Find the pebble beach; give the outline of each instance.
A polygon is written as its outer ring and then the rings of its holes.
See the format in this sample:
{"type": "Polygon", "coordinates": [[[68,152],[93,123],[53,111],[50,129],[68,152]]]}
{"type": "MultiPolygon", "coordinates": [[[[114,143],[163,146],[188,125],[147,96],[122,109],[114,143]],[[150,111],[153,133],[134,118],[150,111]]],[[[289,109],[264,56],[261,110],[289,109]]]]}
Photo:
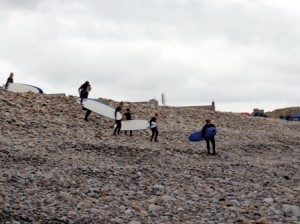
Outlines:
{"type": "MultiPolygon", "coordinates": [[[[84,119],[85,113],[77,102],[77,96],[55,96],[31,93],[12,93],[0,88],[0,221],[5,224],[34,223],[126,223],[134,224],[153,223],[169,224],[174,223],[240,223],[249,224],[253,223],[272,224],[300,223],[300,123],[270,118],[249,117],[237,113],[223,112],[135,103],[124,101],[124,108],[130,108],[133,119],[148,119],[158,112],[158,142],[150,142],[151,130],[134,131],[132,136],[121,134],[113,137],[114,121],[92,112],[87,123],[84,119]],[[205,142],[188,142],[189,134],[202,128],[208,117],[218,128],[218,133],[215,138],[217,156],[207,155],[205,142]]],[[[99,99],[115,108],[118,102],[108,99],[99,99]]]]}

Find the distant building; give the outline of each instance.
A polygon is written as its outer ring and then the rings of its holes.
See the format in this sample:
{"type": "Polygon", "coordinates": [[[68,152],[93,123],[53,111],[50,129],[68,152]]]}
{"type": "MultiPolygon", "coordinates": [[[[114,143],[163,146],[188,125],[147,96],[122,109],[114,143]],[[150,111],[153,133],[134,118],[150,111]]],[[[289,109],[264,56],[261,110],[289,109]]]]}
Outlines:
{"type": "Polygon", "coordinates": [[[213,100],[211,105],[205,105],[189,106],[179,106],[176,108],[187,108],[202,109],[207,110],[216,111],[215,108],[215,103],[213,100]]]}
{"type": "Polygon", "coordinates": [[[264,110],[258,109],[253,109],[252,116],[259,117],[267,117],[264,112],[264,110]]]}
{"type": "Polygon", "coordinates": [[[148,101],[143,101],[135,102],[133,103],[146,104],[151,104],[157,106],[158,106],[158,101],[155,99],[151,99],[148,101]]]}

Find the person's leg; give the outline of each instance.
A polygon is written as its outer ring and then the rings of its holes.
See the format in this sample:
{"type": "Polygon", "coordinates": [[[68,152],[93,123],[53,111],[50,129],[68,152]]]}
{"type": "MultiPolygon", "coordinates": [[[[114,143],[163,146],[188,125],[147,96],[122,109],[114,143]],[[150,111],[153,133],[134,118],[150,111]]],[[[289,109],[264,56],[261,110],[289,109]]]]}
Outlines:
{"type": "Polygon", "coordinates": [[[114,130],[114,135],[116,135],[118,128],[118,122],[119,121],[115,120],[116,126],[114,130]]]}
{"type": "Polygon", "coordinates": [[[130,136],[132,136],[132,130],[130,130],[130,136]]]}
{"type": "Polygon", "coordinates": [[[92,111],[91,110],[87,110],[86,113],[84,120],[87,121],[88,121],[88,117],[91,113],[92,111]]]}
{"type": "Polygon", "coordinates": [[[156,127],[155,129],[155,139],[156,143],[158,140],[157,139],[158,135],[158,131],[156,127]]]}
{"type": "Polygon", "coordinates": [[[118,120],[117,126],[118,128],[118,134],[120,134],[121,126],[121,120],[118,120]]]}
{"type": "Polygon", "coordinates": [[[206,142],[206,143],[208,154],[210,154],[210,145],[209,140],[205,140],[206,142]]]}
{"type": "Polygon", "coordinates": [[[127,131],[124,131],[124,134],[127,135],[127,131]]]}
{"type": "Polygon", "coordinates": [[[210,140],[212,144],[213,150],[213,155],[216,155],[215,146],[215,141],[214,137],[212,138],[210,139],[212,140],[210,140]]]}
{"type": "Polygon", "coordinates": [[[154,128],[151,128],[152,133],[150,141],[152,141],[155,134],[155,132],[154,128]]]}

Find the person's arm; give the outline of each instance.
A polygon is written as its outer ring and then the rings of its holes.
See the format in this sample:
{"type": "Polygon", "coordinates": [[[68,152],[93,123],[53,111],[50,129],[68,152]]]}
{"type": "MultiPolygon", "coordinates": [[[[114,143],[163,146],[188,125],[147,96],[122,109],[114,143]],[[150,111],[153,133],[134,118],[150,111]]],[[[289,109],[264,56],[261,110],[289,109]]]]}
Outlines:
{"type": "Polygon", "coordinates": [[[115,110],[115,120],[117,120],[117,113],[120,109],[120,107],[117,107],[115,110]]]}
{"type": "Polygon", "coordinates": [[[5,89],[7,89],[10,82],[10,78],[8,78],[6,84],[5,85],[5,89]]]}
{"type": "Polygon", "coordinates": [[[201,131],[201,138],[205,138],[205,134],[207,127],[207,125],[204,125],[201,131]]]}
{"type": "Polygon", "coordinates": [[[151,124],[150,128],[155,128],[157,125],[155,121],[152,121],[151,124]]]}

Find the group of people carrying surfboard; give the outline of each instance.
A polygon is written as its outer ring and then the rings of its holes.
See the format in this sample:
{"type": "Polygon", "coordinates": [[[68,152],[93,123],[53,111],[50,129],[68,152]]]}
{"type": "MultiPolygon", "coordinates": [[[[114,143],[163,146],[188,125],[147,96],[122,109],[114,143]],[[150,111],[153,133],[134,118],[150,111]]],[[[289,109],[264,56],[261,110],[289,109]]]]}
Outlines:
{"type": "MultiPolygon", "coordinates": [[[[113,135],[119,135],[122,127],[122,118],[118,118],[117,114],[120,113],[122,114],[122,108],[124,107],[124,103],[120,102],[115,110],[114,115],[115,123],[116,125],[114,129],[113,135]]],[[[149,125],[152,132],[151,136],[150,141],[153,141],[158,142],[158,136],[157,121],[158,115],[156,112],[155,114],[149,121],[149,125]]],[[[82,104],[84,99],[87,99],[90,91],[91,91],[91,84],[87,81],[81,85],[78,89],[80,100],[81,106],[82,104]]],[[[131,120],[131,115],[130,110],[131,109],[127,108],[124,113],[124,116],[126,120],[131,120]]],[[[88,121],[88,118],[92,111],[88,109],[83,106],[82,105],[82,109],[86,111],[86,113],[84,119],[86,121],[88,121]]],[[[129,130],[130,136],[132,136],[132,130],[129,130]]],[[[127,131],[125,131],[125,134],[127,134],[127,131]]]]}
{"type": "MultiPolygon", "coordinates": [[[[216,125],[212,124],[210,119],[206,119],[205,124],[202,128],[200,132],[200,140],[195,141],[199,141],[203,139],[207,142],[206,143],[208,154],[210,154],[210,144],[211,142],[213,151],[212,155],[216,155],[215,147],[215,140],[214,136],[215,134],[211,136],[208,138],[206,138],[206,133],[208,129],[213,128],[216,130],[216,125]]],[[[114,129],[113,135],[115,135],[120,134],[120,133],[122,126],[122,119],[118,118],[117,114],[122,113],[122,109],[125,103],[121,102],[120,102],[118,106],[115,110],[114,116],[116,125],[114,129]]],[[[152,134],[150,139],[151,143],[153,140],[158,143],[158,134],[157,123],[158,115],[156,112],[155,114],[149,121],[149,126],[152,132],[152,134]]],[[[87,81],[81,85],[78,89],[80,100],[81,106],[82,104],[84,99],[87,99],[92,88],[91,89],[91,84],[87,81]]],[[[5,89],[8,89],[8,86],[12,83],[14,83],[14,74],[12,71],[7,79],[5,86],[4,84],[5,89]]],[[[125,119],[127,120],[131,120],[131,115],[130,110],[131,109],[127,108],[124,113],[125,119]]],[[[82,107],[86,112],[84,119],[86,121],[88,121],[88,118],[92,111],[84,107],[82,107]]],[[[129,130],[130,134],[131,137],[132,135],[132,130],[129,130]]],[[[127,131],[125,131],[125,134],[127,134],[127,131]]]]}
{"type": "MultiPolygon", "coordinates": [[[[212,123],[210,119],[206,119],[205,121],[205,125],[204,125],[199,133],[199,140],[195,141],[199,141],[203,139],[206,141],[207,152],[209,156],[210,154],[210,142],[212,145],[212,151],[213,149],[212,155],[216,155],[216,149],[215,151],[216,146],[214,137],[215,133],[208,138],[207,135],[206,131],[212,128],[216,130],[216,126],[212,123]]],[[[117,114],[120,113],[122,114],[122,108],[124,107],[124,103],[120,102],[114,112],[115,126],[113,134],[114,136],[119,135],[122,127],[122,118],[118,118],[117,114]]],[[[150,139],[151,143],[153,140],[158,143],[158,134],[157,123],[158,115],[156,112],[155,114],[149,121],[149,126],[152,132],[152,134],[150,139]]],[[[81,85],[78,90],[81,101],[80,99],[81,105],[84,99],[88,98],[89,93],[91,90],[91,86],[89,82],[90,81],[87,81],[81,85]]],[[[130,110],[131,109],[127,108],[124,113],[125,119],[127,120],[131,120],[131,115],[130,110]]],[[[91,113],[91,110],[88,109],[83,106],[82,105],[83,110],[87,111],[83,120],[88,121],[88,117],[91,113]]],[[[132,130],[130,130],[130,136],[132,136],[132,130]]],[[[127,134],[126,130],[124,134],[127,134]]]]}

